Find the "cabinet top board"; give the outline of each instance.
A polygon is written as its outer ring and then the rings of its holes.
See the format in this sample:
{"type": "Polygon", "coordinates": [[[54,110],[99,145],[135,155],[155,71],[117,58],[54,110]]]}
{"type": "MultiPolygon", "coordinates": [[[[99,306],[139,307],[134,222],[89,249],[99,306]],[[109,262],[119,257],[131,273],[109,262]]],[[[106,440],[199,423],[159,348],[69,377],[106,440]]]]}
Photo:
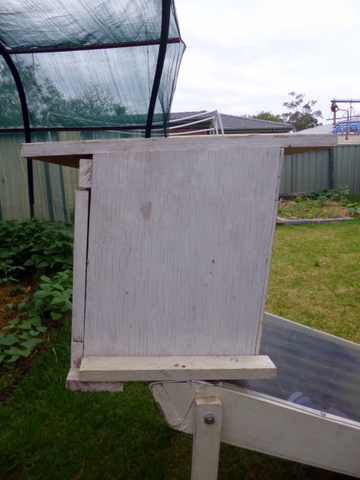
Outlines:
{"type": "Polygon", "coordinates": [[[22,144],[21,153],[23,157],[71,167],[79,168],[79,160],[85,158],[92,158],[93,154],[126,151],[140,151],[144,150],[159,151],[177,151],[193,149],[211,149],[243,147],[273,147],[284,148],[285,155],[326,148],[330,148],[336,146],[338,142],[337,136],[332,134],[257,134],[255,135],[192,136],[177,138],[123,139],[52,142],[22,144]]]}

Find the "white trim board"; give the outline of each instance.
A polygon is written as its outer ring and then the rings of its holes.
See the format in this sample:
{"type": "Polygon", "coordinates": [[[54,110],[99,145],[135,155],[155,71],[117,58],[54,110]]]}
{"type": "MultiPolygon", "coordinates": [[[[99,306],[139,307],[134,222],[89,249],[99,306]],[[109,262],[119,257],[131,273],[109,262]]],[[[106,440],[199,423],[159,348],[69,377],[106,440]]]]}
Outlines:
{"type": "Polygon", "coordinates": [[[34,143],[22,144],[21,151],[22,157],[29,158],[79,168],[79,158],[91,158],[96,153],[126,152],[143,150],[150,151],[178,151],[197,148],[197,149],[253,147],[273,147],[285,149],[285,155],[306,151],[337,146],[338,139],[336,135],[330,134],[261,134],[246,135],[194,136],[179,138],[121,139],[79,141],[34,143]]]}
{"type": "Polygon", "coordinates": [[[79,372],[79,380],[85,382],[147,381],[166,380],[182,381],[195,380],[240,379],[273,378],[276,374],[276,367],[268,356],[256,355],[254,356],[214,356],[210,357],[204,356],[180,356],[158,357],[139,356],[135,357],[100,357],[92,356],[83,358],[79,372]]]}

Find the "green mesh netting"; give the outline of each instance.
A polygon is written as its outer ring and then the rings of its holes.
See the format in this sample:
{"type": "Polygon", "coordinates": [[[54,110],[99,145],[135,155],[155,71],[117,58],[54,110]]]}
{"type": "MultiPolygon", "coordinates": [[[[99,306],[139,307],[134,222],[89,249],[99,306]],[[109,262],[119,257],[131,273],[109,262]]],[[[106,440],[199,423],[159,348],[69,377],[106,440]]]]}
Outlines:
{"type": "MultiPolygon", "coordinates": [[[[153,122],[166,126],[184,46],[181,40],[173,0],[71,0],[0,0],[0,43],[19,73],[25,92],[32,129],[90,128],[143,127],[147,122],[158,62],[164,5],[169,9],[170,15],[166,53],[156,97],[153,122]]],[[[23,117],[18,94],[8,63],[0,55],[0,129],[15,129],[24,127],[23,117]]]]}

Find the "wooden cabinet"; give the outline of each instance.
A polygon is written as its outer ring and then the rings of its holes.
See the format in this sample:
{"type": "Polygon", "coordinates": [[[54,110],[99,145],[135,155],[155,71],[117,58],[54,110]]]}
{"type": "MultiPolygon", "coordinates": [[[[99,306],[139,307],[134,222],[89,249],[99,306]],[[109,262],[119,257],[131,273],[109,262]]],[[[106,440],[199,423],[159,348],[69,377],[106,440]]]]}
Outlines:
{"type": "Polygon", "coordinates": [[[80,166],[75,217],[75,255],[72,366],[71,378],[85,382],[118,382],[124,380],[194,380],[266,377],[275,375],[275,367],[267,357],[258,356],[277,207],[278,192],[283,154],[306,148],[328,146],[335,142],[334,136],[317,136],[295,135],[193,137],[177,139],[148,139],[28,145],[23,147],[23,155],[63,164],[80,166]]]}

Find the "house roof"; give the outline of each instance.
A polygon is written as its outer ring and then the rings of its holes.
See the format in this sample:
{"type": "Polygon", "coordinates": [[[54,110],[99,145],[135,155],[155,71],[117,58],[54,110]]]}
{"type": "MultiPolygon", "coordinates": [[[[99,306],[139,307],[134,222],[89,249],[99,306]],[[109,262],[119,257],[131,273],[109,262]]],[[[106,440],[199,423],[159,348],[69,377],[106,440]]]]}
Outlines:
{"type": "Polygon", "coordinates": [[[299,131],[298,134],[310,134],[308,133],[315,134],[320,134],[329,133],[329,134],[333,132],[334,126],[333,124],[325,124],[323,125],[318,125],[318,126],[302,130],[299,131]]]}
{"type": "Polygon", "coordinates": [[[303,134],[322,134],[326,133],[331,134],[336,134],[338,139],[338,145],[360,145],[360,116],[352,116],[349,121],[348,128],[348,133],[346,136],[346,131],[347,119],[345,118],[337,119],[336,126],[332,123],[318,126],[313,128],[307,129],[302,130],[296,133],[303,134]]]}
{"type": "Polygon", "coordinates": [[[224,114],[215,111],[209,112],[205,110],[200,111],[184,112],[172,112],[170,116],[170,123],[175,124],[177,129],[183,128],[190,128],[193,130],[201,130],[206,128],[210,129],[213,125],[215,121],[217,121],[219,130],[221,129],[220,120],[225,133],[285,133],[291,131],[294,127],[290,124],[288,124],[249,117],[224,114]]]}
{"type": "Polygon", "coordinates": [[[224,129],[261,129],[274,129],[278,130],[280,129],[284,130],[289,131],[293,129],[293,125],[279,122],[269,121],[251,117],[242,117],[233,115],[221,114],[220,113],[222,122],[224,129]]]}

